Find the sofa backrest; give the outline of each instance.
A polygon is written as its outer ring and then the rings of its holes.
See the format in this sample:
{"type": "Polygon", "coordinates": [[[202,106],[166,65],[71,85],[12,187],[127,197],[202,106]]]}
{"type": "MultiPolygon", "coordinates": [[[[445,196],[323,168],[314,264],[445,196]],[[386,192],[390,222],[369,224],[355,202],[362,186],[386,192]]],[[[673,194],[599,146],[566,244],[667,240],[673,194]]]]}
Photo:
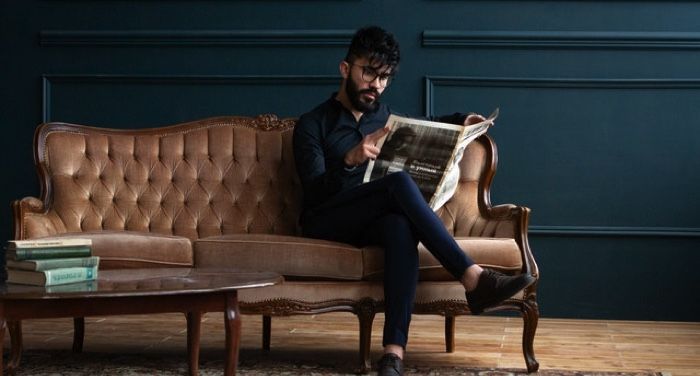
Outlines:
{"type": "MultiPolygon", "coordinates": [[[[266,233],[290,235],[296,234],[301,202],[301,191],[291,155],[293,119],[279,119],[273,115],[261,115],[256,118],[240,117],[218,117],[167,127],[136,130],[118,130],[49,122],[40,126],[35,135],[35,158],[42,186],[42,198],[49,213],[59,219],[59,232],[114,230],[141,231],[183,236],[191,239],[233,233],[266,233]]],[[[24,236],[31,239],[31,228],[26,228],[24,236]]]]}
{"type": "Polygon", "coordinates": [[[477,236],[510,235],[511,230],[507,230],[507,233],[490,228],[485,213],[491,206],[490,199],[490,189],[497,165],[497,151],[495,143],[486,133],[471,142],[465,150],[460,165],[460,177],[458,187],[453,197],[436,211],[451,234],[458,237],[477,236]]]}
{"type": "MultiPolygon", "coordinates": [[[[35,160],[40,178],[44,212],[39,219],[29,215],[15,219],[20,238],[33,238],[69,232],[120,231],[135,231],[182,236],[193,239],[211,236],[245,233],[259,233],[285,235],[299,235],[297,222],[301,207],[301,188],[295,169],[292,150],[292,131],[295,119],[279,119],[273,115],[261,115],[257,117],[217,117],[167,127],[133,130],[120,130],[59,123],[43,123],[35,132],[35,160]]],[[[460,164],[460,184],[455,196],[437,212],[453,235],[467,236],[484,232],[479,213],[489,206],[489,189],[496,165],[496,147],[488,136],[482,136],[469,145],[460,164]]]]}

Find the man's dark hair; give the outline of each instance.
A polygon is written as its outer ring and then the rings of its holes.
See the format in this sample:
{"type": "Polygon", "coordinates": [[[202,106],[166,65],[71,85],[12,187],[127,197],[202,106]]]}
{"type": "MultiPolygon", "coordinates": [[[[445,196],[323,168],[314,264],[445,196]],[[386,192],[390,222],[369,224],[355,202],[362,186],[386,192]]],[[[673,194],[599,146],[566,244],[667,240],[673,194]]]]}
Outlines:
{"type": "Polygon", "coordinates": [[[358,29],[354,35],[346,56],[345,60],[351,63],[358,58],[366,57],[373,66],[388,66],[393,70],[399,65],[400,57],[399,44],[392,34],[381,28],[376,26],[370,26],[358,29]]]}

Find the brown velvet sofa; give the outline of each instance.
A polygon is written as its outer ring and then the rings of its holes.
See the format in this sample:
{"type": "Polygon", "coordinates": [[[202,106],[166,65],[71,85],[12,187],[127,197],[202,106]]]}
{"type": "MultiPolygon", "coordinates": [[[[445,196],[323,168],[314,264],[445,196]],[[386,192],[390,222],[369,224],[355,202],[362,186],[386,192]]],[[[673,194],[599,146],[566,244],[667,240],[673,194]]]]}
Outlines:
{"type": "MultiPolygon", "coordinates": [[[[237,269],[275,271],[285,276],[285,283],[267,288],[241,290],[239,297],[242,313],[263,315],[263,348],[270,349],[271,316],[345,311],[359,318],[361,371],[370,368],[370,340],[374,314],[383,310],[382,270],[383,251],[375,247],[359,248],[346,244],[300,237],[297,222],[301,201],[301,192],[292,155],[292,131],[296,120],[263,115],[256,117],[219,117],[159,128],[132,130],[109,129],[50,122],[37,127],[34,140],[35,161],[41,186],[41,198],[27,197],[13,202],[14,239],[76,236],[93,238],[93,252],[101,257],[101,268],[176,267],[232,267],[237,269]]],[[[529,208],[512,205],[491,206],[489,192],[497,162],[496,146],[491,138],[484,135],[469,145],[460,164],[461,176],[457,193],[438,213],[459,244],[478,264],[508,273],[529,273],[539,278],[539,272],[527,241],[529,208]]],[[[422,246],[420,250],[420,276],[415,305],[415,313],[444,315],[447,353],[454,350],[455,316],[469,313],[462,288],[422,246]]],[[[528,371],[537,371],[533,342],[539,316],[535,284],[490,311],[517,311],[523,318],[523,351],[528,371]]]]}

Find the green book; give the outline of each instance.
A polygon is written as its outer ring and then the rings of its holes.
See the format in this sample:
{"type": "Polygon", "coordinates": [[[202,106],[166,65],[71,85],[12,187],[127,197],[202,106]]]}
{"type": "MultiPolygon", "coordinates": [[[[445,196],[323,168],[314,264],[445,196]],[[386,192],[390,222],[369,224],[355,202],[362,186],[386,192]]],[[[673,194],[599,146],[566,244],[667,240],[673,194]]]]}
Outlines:
{"type": "Polygon", "coordinates": [[[68,247],[84,246],[88,246],[92,245],[92,240],[88,238],[38,238],[40,239],[12,240],[8,241],[7,245],[7,249],[41,248],[68,247]]]}
{"type": "Polygon", "coordinates": [[[84,267],[99,266],[99,256],[92,256],[90,257],[68,258],[42,259],[18,260],[6,260],[6,266],[11,269],[31,270],[36,271],[42,271],[61,268],[76,267],[84,267]]]}
{"type": "Polygon", "coordinates": [[[6,249],[6,260],[17,260],[40,259],[65,258],[86,257],[91,256],[91,246],[73,246],[71,247],[41,248],[15,249],[6,249]]]}
{"type": "Polygon", "coordinates": [[[76,267],[55,269],[43,271],[32,271],[12,269],[7,269],[7,283],[24,284],[40,286],[49,286],[80,282],[93,280],[97,279],[98,269],[97,265],[90,267],[76,267]]]}

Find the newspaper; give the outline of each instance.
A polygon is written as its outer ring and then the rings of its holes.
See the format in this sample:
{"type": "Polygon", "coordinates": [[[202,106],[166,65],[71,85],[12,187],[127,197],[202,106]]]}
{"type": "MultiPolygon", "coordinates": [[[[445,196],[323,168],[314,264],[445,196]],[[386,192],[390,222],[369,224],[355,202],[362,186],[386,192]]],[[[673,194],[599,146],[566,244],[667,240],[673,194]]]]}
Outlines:
{"type": "Polygon", "coordinates": [[[406,171],[417,184],[423,196],[433,210],[437,210],[449,200],[456,190],[459,178],[459,163],[468,144],[473,140],[486,132],[498,116],[498,107],[487,119],[479,123],[467,126],[415,119],[391,115],[386,126],[391,130],[376,144],[381,150],[377,158],[369,162],[363,182],[368,182],[401,170],[406,171]]]}

